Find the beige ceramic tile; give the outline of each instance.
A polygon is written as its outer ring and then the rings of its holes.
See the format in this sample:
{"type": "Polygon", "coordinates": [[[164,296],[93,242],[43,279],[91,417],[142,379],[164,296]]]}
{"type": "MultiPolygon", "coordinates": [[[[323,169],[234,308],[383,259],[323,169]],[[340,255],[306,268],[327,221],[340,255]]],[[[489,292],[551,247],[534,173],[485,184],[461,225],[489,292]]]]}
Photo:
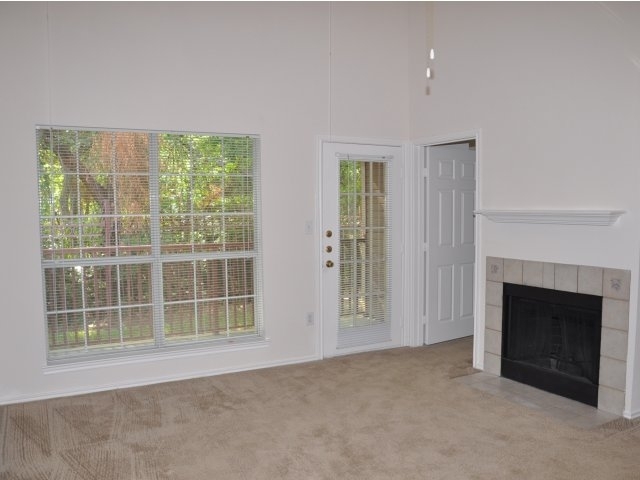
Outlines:
{"type": "Polygon", "coordinates": [[[493,305],[486,305],[485,312],[485,324],[486,328],[496,331],[501,332],[502,330],[502,317],[503,313],[502,311],[502,307],[498,307],[493,305]]]}
{"type": "Polygon", "coordinates": [[[501,283],[490,281],[486,281],[486,304],[501,307],[503,303],[503,283],[501,283]]]}
{"type": "Polygon", "coordinates": [[[551,289],[555,289],[555,264],[551,263],[543,263],[543,288],[551,289]]]}
{"type": "Polygon", "coordinates": [[[597,410],[597,408],[568,398],[553,395],[554,399],[548,402],[557,408],[559,408],[571,411],[576,414],[581,415],[586,415],[595,413],[597,410]]]}
{"type": "Polygon", "coordinates": [[[580,416],[572,411],[563,409],[550,405],[545,408],[545,415],[551,417],[564,423],[568,423],[574,420],[580,416]]]}
{"type": "Polygon", "coordinates": [[[494,378],[495,376],[485,372],[480,371],[469,375],[464,375],[453,379],[454,381],[468,385],[472,385],[486,381],[487,378],[494,378]]]}
{"type": "Polygon", "coordinates": [[[603,327],[601,333],[601,356],[604,356],[626,362],[627,358],[628,342],[628,334],[624,331],[603,327]]]}
{"type": "Polygon", "coordinates": [[[501,355],[502,339],[502,333],[488,328],[485,328],[485,351],[497,355],[501,355]]]}
{"type": "MultiPolygon", "coordinates": [[[[600,414],[600,416],[593,414],[588,414],[586,415],[579,415],[573,419],[567,422],[571,426],[582,429],[589,430],[596,428],[607,422],[612,420],[618,418],[618,416],[613,414],[609,414],[611,420],[604,420],[600,414]]],[[[605,412],[599,411],[604,414],[605,412]]]]}
{"type": "Polygon", "coordinates": [[[523,284],[528,286],[543,287],[543,268],[544,264],[542,262],[524,261],[523,264],[523,284]]]}
{"type": "Polygon", "coordinates": [[[604,269],[603,282],[603,296],[609,298],[624,300],[629,300],[630,296],[630,271],[626,270],[610,269],[604,269]]]}
{"type": "Polygon", "coordinates": [[[619,330],[628,331],[629,323],[629,302],[624,300],[617,300],[609,298],[603,298],[602,309],[602,326],[619,330]]]}
{"type": "Polygon", "coordinates": [[[578,266],[578,293],[601,296],[603,291],[603,269],[598,267],[582,266],[578,266]]]}
{"type": "Polygon", "coordinates": [[[504,258],[504,282],[509,283],[522,285],[523,281],[523,261],[514,259],[508,259],[504,258]]]}
{"type": "Polygon", "coordinates": [[[555,289],[558,290],[572,292],[577,292],[578,267],[576,265],[556,264],[555,267],[555,289]]]}
{"type": "Polygon", "coordinates": [[[626,362],[605,357],[601,357],[600,362],[600,370],[599,381],[601,385],[616,389],[617,390],[624,391],[626,382],[626,362]]]}
{"type": "Polygon", "coordinates": [[[624,392],[601,385],[600,384],[598,392],[598,408],[605,411],[619,415],[623,414],[625,398],[624,392]]]}
{"type": "Polygon", "coordinates": [[[491,281],[498,282],[503,282],[503,265],[504,261],[502,258],[494,257],[486,257],[486,279],[491,281]]]}
{"type": "Polygon", "coordinates": [[[500,375],[501,371],[501,357],[497,355],[492,354],[488,352],[485,352],[484,363],[484,372],[495,375],[500,375]]]}

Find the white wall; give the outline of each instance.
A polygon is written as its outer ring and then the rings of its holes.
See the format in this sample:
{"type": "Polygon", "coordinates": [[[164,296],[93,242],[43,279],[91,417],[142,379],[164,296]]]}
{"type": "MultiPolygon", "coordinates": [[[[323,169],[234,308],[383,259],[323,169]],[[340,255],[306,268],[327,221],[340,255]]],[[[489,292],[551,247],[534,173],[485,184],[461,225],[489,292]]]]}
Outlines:
{"type": "Polygon", "coordinates": [[[3,206],[3,233],[0,237],[5,271],[0,280],[3,313],[0,317],[0,403],[298,361],[317,358],[317,329],[306,325],[305,313],[316,309],[315,237],[304,234],[305,221],[314,220],[317,191],[315,138],[319,135],[408,138],[408,6],[402,3],[348,4],[308,3],[0,3],[0,63],[3,73],[0,88],[0,157],[5,173],[0,178],[0,202],[3,206]],[[45,374],[45,335],[39,254],[35,135],[35,124],[261,134],[262,145],[265,320],[270,343],[264,348],[45,374]]]}
{"type": "MultiPolygon", "coordinates": [[[[639,169],[640,137],[640,34],[640,7],[636,4],[563,3],[549,2],[523,3],[447,2],[436,4],[434,12],[434,42],[437,55],[430,95],[425,95],[424,69],[426,64],[424,5],[412,4],[410,53],[411,137],[415,139],[477,129],[482,130],[479,148],[481,183],[479,209],[622,209],[628,211],[614,227],[584,227],[496,224],[480,217],[482,252],[478,264],[483,279],[485,255],[611,267],[632,270],[632,284],[630,341],[628,383],[625,414],[640,414],[640,381],[631,374],[640,369],[640,339],[637,325],[640,236],[639,169]]],[[[484,304],[484,285],[479,285],[480,306],[484,304]]],[[[479,311],[478,322],[484,323],[484,312],[479,311]]]]}

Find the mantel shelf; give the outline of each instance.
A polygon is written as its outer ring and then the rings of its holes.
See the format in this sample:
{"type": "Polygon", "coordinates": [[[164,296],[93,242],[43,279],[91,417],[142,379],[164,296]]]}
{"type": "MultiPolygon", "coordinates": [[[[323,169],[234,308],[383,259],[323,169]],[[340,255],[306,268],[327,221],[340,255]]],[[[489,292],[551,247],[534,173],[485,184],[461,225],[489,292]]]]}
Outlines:
{"type": "Polygon", "coordinates": [[[618,219],[626,211],[622,210],[497,210],[481,209],[474,212],[498,223],[517,223],[540,224],[577,225],[608,226],[615,224],[618,219]]]}

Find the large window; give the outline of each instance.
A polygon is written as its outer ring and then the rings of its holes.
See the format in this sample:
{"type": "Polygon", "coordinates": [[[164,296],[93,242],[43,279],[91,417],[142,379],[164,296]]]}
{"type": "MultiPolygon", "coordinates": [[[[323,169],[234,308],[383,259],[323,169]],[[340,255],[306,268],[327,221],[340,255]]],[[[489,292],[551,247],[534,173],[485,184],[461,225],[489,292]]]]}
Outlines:
{"type": "Polygon", "coordinates": [[[261,318],[261,266],[258,209],[258,141],[256,137],[131,131],[104,131],[41,127],[37,129],[41,244],[49,361],[53,363],[75,359],[168,348],[203,342],[227,342],[260,337],[263,333],[261,318]]]}

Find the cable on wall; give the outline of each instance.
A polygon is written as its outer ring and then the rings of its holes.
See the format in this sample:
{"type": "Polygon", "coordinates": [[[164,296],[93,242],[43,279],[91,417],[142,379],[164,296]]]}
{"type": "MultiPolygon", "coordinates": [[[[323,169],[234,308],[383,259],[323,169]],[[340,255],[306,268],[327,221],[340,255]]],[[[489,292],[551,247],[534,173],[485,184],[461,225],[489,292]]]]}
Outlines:
{"type": "Polygon", "coordinates": [[[329,2],[329,67],[329,100],[328,113],[329,117],[328,121],[329,133],[329,140],[332,141],[333,140],[332,135],[332,26],[333,12],[332,8],[333,2],[329,2]]]}
{"type": "Polygon", "coordinates": [[[49,1],[46,4],[46,72],[45,77],[47,84],[48,106],[48,125],[52,125],[52,108],[51,65],[51,39],[50,22],[49,1]]]}

